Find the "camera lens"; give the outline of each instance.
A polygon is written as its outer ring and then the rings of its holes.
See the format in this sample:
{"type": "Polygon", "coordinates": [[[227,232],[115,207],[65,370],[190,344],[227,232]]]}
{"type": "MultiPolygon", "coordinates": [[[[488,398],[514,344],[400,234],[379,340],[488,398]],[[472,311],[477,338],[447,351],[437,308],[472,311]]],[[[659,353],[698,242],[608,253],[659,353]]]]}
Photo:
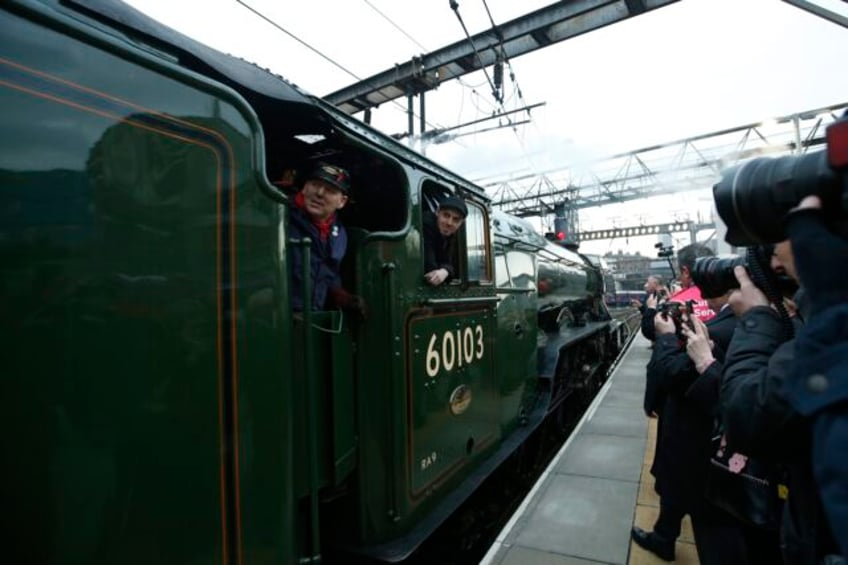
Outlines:
{"type": "Polygon", "coordinates": [[[714,298],[724,295],[727,291],[740,287],[733,271],[736,265],[746,266],[746,260],[742,257],[719,258],[715,257],[699,257],[695,261],[691,274],[694,283],[700,289],[702,298],[714,298]]]}
{"type": "Polygon", "coordinates": [[[772,243],[786,239],[784,224],[785,214],[806,196],[814,194],[820,196],[825,203],[837,201],[840,189],[837,177],[828,165],[826,152],[820,151],[811,154],[776,158],[757,158],[723,171],[722,178],[713,188],[714,198],[719,215],[727,226],[726,241],[732,245],[745,246],[760,243],[772,243]]]}

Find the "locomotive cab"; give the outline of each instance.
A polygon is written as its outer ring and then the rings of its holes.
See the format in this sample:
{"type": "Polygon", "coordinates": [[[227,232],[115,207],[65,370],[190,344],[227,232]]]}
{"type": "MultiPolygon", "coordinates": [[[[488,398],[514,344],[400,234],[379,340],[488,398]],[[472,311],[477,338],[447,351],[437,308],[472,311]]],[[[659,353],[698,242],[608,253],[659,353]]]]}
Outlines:
{"type": "Polygon", "coordinates": [[[322,521],[320,531],[305,525],[299,537],[306,540],[320,536],[323,541],[386,558],[407,554],[448,516],[460,498],[445,506],[443,494],[458,488],[498,445],[501,438],[499,393],[494,367],[495,294],[487,202],[482,191],[456,177],[441,178],[397,157],[398,148],[391,139],[376,138],[359,123],[326,109],[334,120],[320,132],[293,124],[288,130],[277,125],[266,145],[268,154],[282,157],[268,162],[268,178],[290,197],[299,189],[305,174],[317,159],[339,165],[351,174],[349,202],[338,214],[348,234],[348,247],[341,266],[343,287],[363,298],[368,308],[367,320],[357,320],[342,311],[304,312],[303,320],[294,319],[295,340],[293,364],[295,452],[304,456],[295,461],[295,493],[301,500],[301,522],[322,521]],[[423,218],[445,196],[461,192],[470,212],[455,239],[456,280],[435,288],[424,282],[423,218]],[[324,519],[341,515],[357,526],[340,531],[324,519]]]}

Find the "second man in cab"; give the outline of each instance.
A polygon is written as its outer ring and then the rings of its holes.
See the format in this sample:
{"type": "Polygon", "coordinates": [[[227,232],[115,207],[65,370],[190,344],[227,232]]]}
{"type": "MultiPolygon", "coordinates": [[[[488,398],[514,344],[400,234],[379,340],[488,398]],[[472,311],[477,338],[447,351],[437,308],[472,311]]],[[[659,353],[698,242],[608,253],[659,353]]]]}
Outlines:
{"type": "Polygon", "coordinates": [[[423,221],[424,233],[425,281],[432,286],[438,286],[456,277],[457,270],[456,255],[456,234],[462,225],[468,213],[467,206],[463,200],[455,196],[449,196],[441,201],[435,214],[426,213],[423,221]]]}

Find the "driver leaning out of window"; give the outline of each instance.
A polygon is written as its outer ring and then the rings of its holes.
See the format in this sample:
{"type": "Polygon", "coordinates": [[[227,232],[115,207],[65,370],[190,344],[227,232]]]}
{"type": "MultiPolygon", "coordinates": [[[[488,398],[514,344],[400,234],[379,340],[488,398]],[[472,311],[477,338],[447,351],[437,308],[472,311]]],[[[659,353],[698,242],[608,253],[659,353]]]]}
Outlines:
{"type": "Polygon", "coordinates": [[[450,196],[441,201],[436,213],[426,212],[423,223],[425,263],[425,281],[432,286],[438,286],[456,277],[456,251],[455,236],[468,214],[468,210],[463,200],[454,196],[450,196]]]}

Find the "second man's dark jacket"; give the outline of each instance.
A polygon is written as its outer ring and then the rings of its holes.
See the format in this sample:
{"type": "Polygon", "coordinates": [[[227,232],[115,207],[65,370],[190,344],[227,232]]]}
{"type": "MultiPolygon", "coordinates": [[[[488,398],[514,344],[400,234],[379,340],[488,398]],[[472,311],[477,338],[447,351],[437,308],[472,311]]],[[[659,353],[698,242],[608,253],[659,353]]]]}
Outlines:
{"type": "Polygon", "coordinates": [[[424,216],[423,224],[425,268],[425,273],[432,271],[443,267],[448,273],[447,281],[456,277],[456,263],[455,259],[456,247],[455,240],[456,234],[446,237],[441,234],[438,228],[436,215],[431,212],[426,212],[424,216]]]}

